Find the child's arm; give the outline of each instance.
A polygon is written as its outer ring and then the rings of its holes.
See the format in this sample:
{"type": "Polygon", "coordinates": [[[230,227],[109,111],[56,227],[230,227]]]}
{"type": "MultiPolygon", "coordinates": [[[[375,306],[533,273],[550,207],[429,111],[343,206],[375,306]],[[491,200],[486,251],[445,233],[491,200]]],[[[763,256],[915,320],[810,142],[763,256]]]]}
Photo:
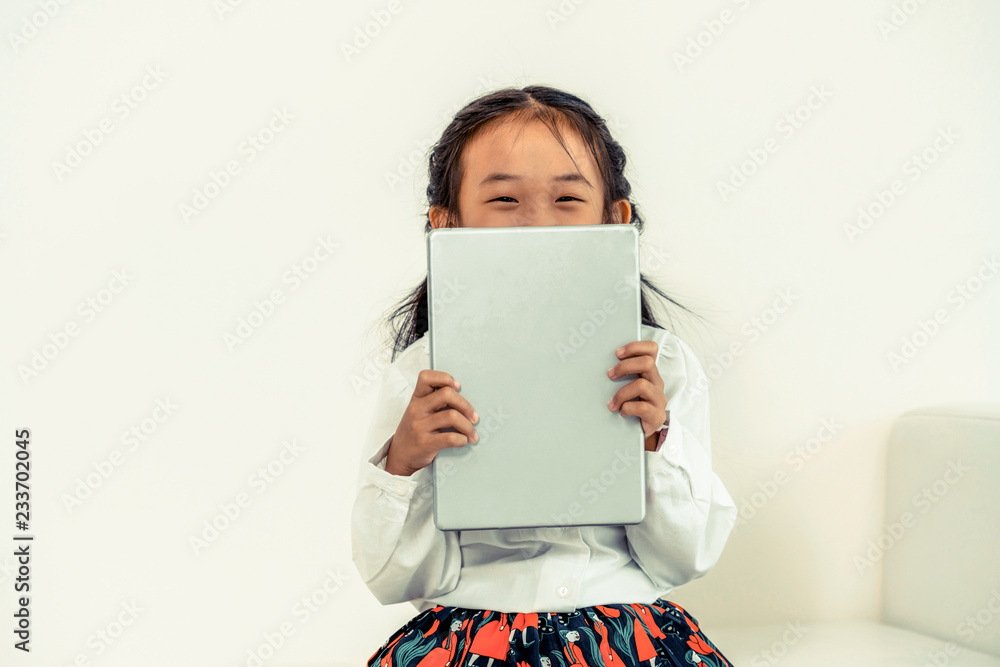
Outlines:
{"type": "Polygon", "coordinates": [[[646,451],[646,515],[643,522],[625,526],[630,553],[655,584],[665,590],[678,586],[707,573],[717,562],[737,518],[737,508],[721,480],[712,470],[708,383],[701,365],[688,345],[672,334],[666,332],[656,363],[663,381],[670,423],[661,451],[646,451]]]}
{"type": "Polygon", "coordinates": [[[405,376],[410,370],[392,363],[382,373],[374,415],[366,443],[366,457],[360,464],[358,488],[352,512],[352,556],[363,580],[376,598],[384,605],[431,598],[449,592],[457,586],[461,567],[461,554],[457,531],[440,531],[433,522],[432,483],[430,466],[419,469],[410,476],[397,476],[384,471],[385,457],[396,429],[415,389],[405,376]]]}

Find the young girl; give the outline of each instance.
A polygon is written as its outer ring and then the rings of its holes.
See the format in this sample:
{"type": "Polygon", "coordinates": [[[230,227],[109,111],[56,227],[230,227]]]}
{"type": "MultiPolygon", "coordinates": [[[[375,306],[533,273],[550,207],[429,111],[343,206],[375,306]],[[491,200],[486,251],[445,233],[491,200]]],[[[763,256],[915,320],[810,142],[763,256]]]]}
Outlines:
{"type": "MultiPolygon", "coordinates": [[[[389,318],[405,320],[396,333],[391,363],[383,372],[352,514],[352,557],[366,585],[383,605],[410,601],[420,612],[394,633],[372,654],[367,667],[502,667],[730,665],[687,611],[662,597],[672,589],[707,573],[717,562],[737,517],[736,507],[711,465],[707,378],[688,344],[656,323],[644,288],[674,301],[642,277],[642,339],[609,351],[608,379],[634,374],[638,377],[609,396],[608,410],[639,418],[646,436],[646,517],[640,524],[620,526],[569,526],[533,529],[441,531],[433,523],[431,463],[440,449],[478,441],[476,429],[490,426],[460,393],[460,378],[429,368],[426,280],[389,318]]],[[[431,152],[427,232],[432,228],[533,225],[632,224],[643,230],[624,172],[626,157],[601,117],[581,98],[549,87],[533,86],[492,92],[461,108],[431,152]]]]}

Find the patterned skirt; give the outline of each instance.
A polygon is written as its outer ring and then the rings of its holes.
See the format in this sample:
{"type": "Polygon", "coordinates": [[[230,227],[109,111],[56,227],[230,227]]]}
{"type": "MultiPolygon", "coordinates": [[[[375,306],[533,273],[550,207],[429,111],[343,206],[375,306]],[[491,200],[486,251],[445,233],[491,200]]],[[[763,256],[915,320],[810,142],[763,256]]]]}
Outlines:
{"type": "Polygon", "coordinates": [[[418,614],[390,636],[367,662],[367,667],[585,667],[654,667],[681,666],[732,667],[730,663],[702,632],[696,619],[677,604],[658,598],[653,604],[613,604],[584,607],[571,612],[512,613],[439,605],[418,614]]]}

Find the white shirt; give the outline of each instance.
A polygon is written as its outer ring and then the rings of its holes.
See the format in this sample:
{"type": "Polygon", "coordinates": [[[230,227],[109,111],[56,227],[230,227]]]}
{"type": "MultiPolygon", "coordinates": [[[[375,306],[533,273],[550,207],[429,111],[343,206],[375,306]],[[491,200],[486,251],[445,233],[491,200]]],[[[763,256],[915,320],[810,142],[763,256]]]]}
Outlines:
{"type": "Polygon", "coordinates": [[[689,346],[671,332],[642,324],[642,339],[658,342],[657,366],[664,383],[669,425],[667,437],[659,451],[646,451],[646,516],[640,524],[617,526],[569,526],[545,528],[440,531],[434,523],[430,464],[408,477],[385,472],[384,461],[390,442],[413,393],[419,371],[430,367],[427,334],[408,346],[382,373],[375,411],[367,439],[352,515],[352,557],[365,584],[383,605],[410,601],[420,613],[436,605],[515,612],[569,612],[585,606],[619,603],[651,603],[678,586],[706,574],[716,563],[738,516],[735,504],[711,465],[708,383],[702,368],[689,346]]]}

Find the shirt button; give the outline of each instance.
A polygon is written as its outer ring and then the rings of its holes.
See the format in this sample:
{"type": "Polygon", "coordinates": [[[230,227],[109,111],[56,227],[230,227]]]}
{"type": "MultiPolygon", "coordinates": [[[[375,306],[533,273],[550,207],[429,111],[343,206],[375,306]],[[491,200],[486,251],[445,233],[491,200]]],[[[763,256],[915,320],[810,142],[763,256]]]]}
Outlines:
{"type": "Polygon", "coordinates": [[[566,598],[569,594],[569,590],[567,586],[562,586],[557,589],[557,591],[560,597],[566,598]]]}
{"type": "Polygon", "coordinates": [[[403,481],[396,481],[393,487],[397,494],[404,495],[407,489],[407,483],[403,481]]]}

